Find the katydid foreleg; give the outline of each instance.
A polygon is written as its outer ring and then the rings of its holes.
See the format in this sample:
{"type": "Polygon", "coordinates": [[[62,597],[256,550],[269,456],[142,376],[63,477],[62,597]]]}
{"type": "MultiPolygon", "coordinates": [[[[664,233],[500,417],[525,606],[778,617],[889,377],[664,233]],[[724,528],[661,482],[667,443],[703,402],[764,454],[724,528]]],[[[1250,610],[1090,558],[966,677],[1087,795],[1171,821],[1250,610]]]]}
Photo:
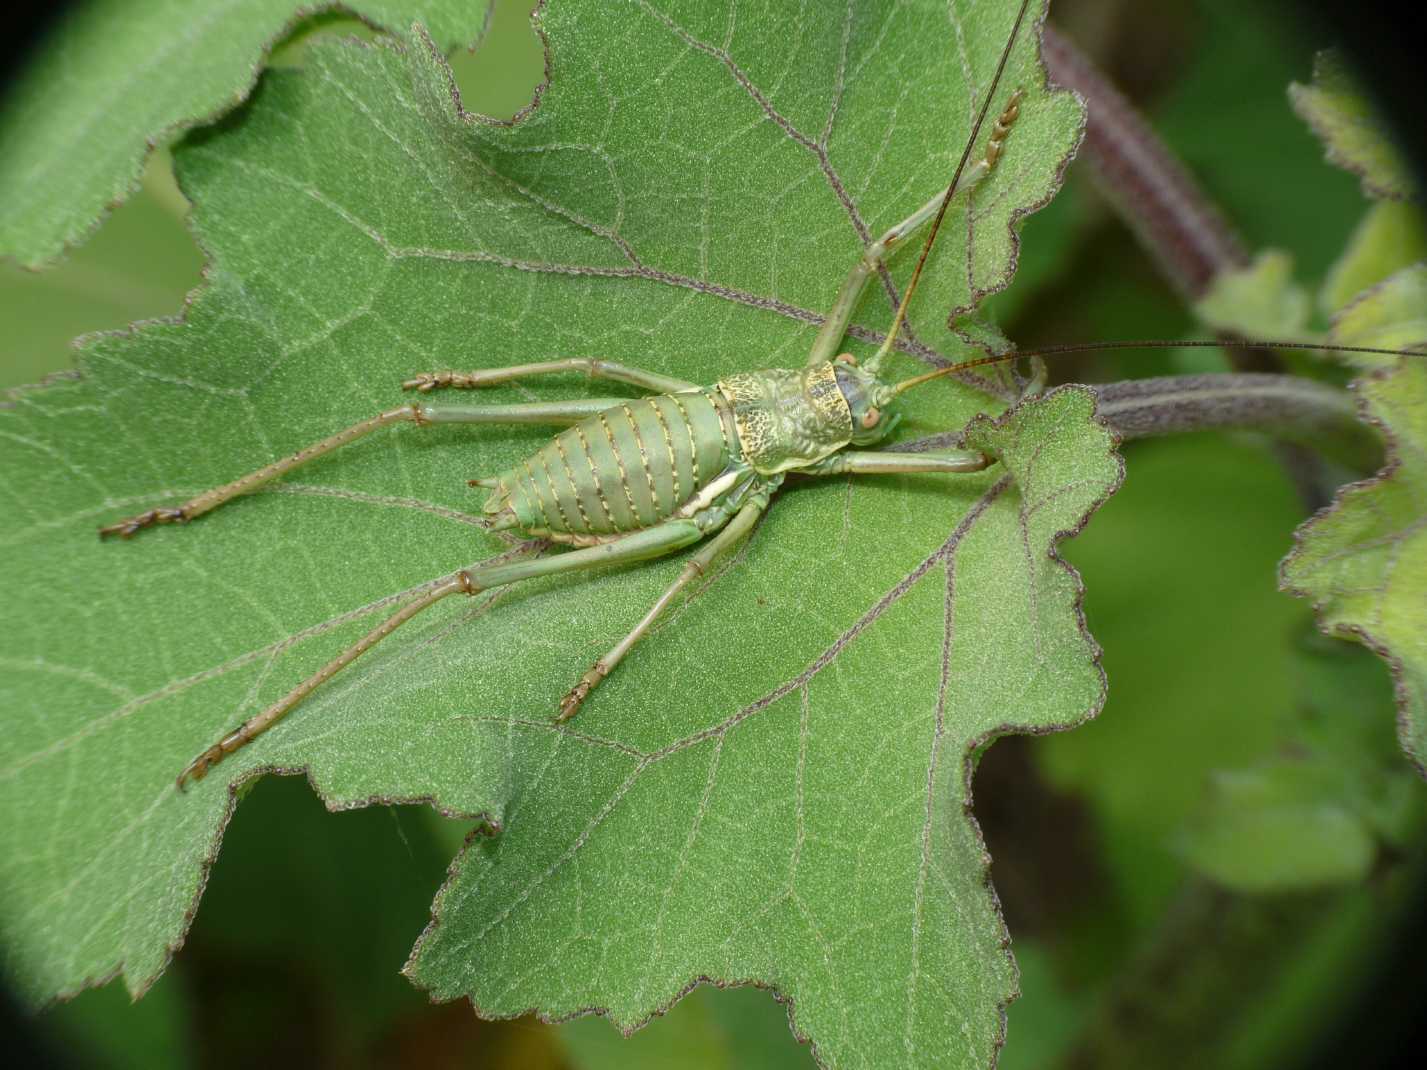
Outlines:
{"type": "Polygon", "coordinates": [[[1002,153],[1006,136],[1018,116],[1021,93],[1017,91],[996,123],[982,159],[965,170],[950,191],[941,190],[911,215],[892,227],[876,241],[868,245],[844,282],[814,341],[807,362],[810,366],[833,358],[841,345],[853,312],[871,275],[883,262],[894,246],[935,217],[948,198],[967,193],[989,173],[1002,153]]]}

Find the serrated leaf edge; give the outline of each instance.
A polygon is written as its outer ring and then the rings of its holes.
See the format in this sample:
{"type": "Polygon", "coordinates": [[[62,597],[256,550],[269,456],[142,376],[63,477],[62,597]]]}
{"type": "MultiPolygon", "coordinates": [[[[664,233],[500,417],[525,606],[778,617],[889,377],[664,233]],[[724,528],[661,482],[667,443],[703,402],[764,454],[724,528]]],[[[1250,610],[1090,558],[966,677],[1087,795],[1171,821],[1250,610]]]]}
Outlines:
{"type": "Polygon", "coordinates": [[[1325,619],[1327,608],[1326,600],[1318,600],[1310,590],[1296,586],[1288,578],[1289,571],[1306,550],[1305,541],[1319,519],[1336,513],[1350,494],[1384,485],[1403,465],[1397,436],[1386,421],[1375,416],[1360,389],[1366,381],[1383,382],[1397,372],[1398,366],[1376,370],[1353,381],[1348,388],[1354,391],[1359,420],[1379,431],[1384,441],[1385,463],[1373,476],[1338,487],[1330,503],[1317,511],[1293,532],[1293,547],[1279,565],[1279,589],[1288,594],[1310,601],[1316,625],[1321,633],[1329,637],[1356,640],[1386,662],[1393,685],[1398,735],[1405,757],[1423,779],[1427,779],[1427,756],[1414,753],[1408,746],[1412,728],[1409,711],[1410,697],[1407,689],[1405,664],[1385,642],[1360,625],[1343,623],[1331,624],[1325,619]]]}

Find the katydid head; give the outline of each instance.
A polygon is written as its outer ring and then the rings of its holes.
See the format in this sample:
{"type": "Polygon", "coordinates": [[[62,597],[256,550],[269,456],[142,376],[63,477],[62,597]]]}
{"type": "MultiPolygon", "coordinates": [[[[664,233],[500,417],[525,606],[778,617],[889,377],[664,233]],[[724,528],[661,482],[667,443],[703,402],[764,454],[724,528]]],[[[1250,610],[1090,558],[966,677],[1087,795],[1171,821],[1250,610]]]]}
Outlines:
{"type": "Polygon", "coordinates": [[[870,363],[860,367],[852,354],[844,353],[834,358],[833,365],[838,387],[847,402],[852,421],[851,444],[866,445],[879,441],[888,435],[900,420],[900,416],[889,409],[889,403],[894,396],[894,388],[879,377],[877,368],[870,363]]]}

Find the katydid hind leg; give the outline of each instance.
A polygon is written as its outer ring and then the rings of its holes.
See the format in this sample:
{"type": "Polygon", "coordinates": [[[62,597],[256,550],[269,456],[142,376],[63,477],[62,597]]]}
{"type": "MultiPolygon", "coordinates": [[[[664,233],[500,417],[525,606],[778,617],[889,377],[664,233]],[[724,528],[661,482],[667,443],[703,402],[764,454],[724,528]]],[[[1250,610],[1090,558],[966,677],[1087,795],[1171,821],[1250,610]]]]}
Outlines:
{"type": "Polygon", "coordinates": [[[384,411],[228,483],[209,489],[175,507],[159,507],[99,528],[100,537],[115,536],[127,539],[146,527],[172,523],[185,523],[235,498],[248,493],[289,472],[387,426],[404,422],[424,427],[448,423],[475,424],[544,424],[567,426],[622,401],[618,398],[586,398],[567,401],[485,406],[423,405],[406,405],[384,411]]]}
{"type": "Polygon", "coordinates": [[[158,524],[187,522],[238,496],[249,492],[290,471],[384,427],[401,422],[419,423],[418,406],[406,405],[379,413],[237,479],[205,491],[176,507],[154,509],[100,528],[100,538],[112,535],[128,538],[144,528],[158,524]]]}
{"type": "Polygon", "coordinates": [[[510,562],[496,561],[482,562],[442,578],[268,707],[210,746],[184,768],[176,780],[181,791],[188,781],[202,779],[212,767],[274,726],[314,691],[417,614],[454,593],[475,594],[536,577],[572,572],[604,565],[626,563],[665,555],[694,543],[704,536],[707,526],[695,518],[670,521],[623,536],[615,541],[571,552],[510,562]]]}

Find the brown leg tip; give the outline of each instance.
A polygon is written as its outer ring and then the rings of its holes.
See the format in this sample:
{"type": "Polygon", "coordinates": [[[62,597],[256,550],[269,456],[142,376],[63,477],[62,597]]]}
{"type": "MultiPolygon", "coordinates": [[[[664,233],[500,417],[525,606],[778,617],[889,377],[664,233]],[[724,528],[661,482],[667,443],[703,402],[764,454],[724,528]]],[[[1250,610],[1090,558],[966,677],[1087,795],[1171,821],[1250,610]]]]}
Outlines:
{"type": "Polygon", "coordinates": [[[554,723],[563,724],[575,716],[589,691],[589,685],[582,681],[562,699],[554,723]]]}
{"type": "Polygon", "coordinates": [[[601,661],[591,668],[561,701],[555,722],[557,724],[563,723],[575,716],[584,701],[599,682],[609,673],[601,661]]]}
{"type": "Polygon", "coordinates": [[[435,389],[451,385],[452,379],[452,372],[443,372],[439,373],[420,373],[402,382],[402,390],[415,390],[421,393],[428,393],[435,389]]]}
{"type": "Polygon", "coordinates": [[[144,528],[158,524],[175,523],[186,523],[188,519],[182,508],[162,508],[150,510],[146,512],[98,529],[101,540],[110,535],[117,535],[121,538],[128,539],[144,528]]]}
{"type": "Polygon", "coordinates": [[[117,536],[123,539],[129,539],[145,525],[139,522],[139,518],[134,518],[99,528],[99,536],[101,540],[111,536],[117,536]]]}
{"type": "Polygon", "coordinates": [[[214,753],[217,748],[210,748],[201,754],[187,765],[178,776],[176,780],[176,786],[180,792],[185,791],[187,783],[191,781],[195,782],[204,778],[211,767],[224,756],[222,752],[214,753]]]}

